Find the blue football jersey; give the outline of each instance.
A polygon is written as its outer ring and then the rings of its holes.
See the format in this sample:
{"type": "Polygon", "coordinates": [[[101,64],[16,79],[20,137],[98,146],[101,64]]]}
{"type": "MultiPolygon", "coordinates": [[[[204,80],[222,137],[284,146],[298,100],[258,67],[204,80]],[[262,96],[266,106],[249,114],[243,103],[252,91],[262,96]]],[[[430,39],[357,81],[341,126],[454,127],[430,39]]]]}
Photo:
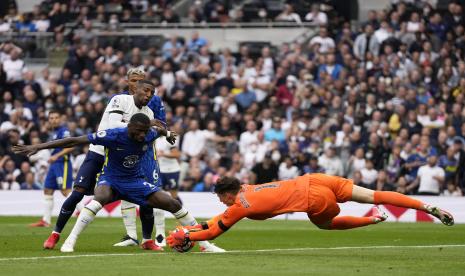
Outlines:
{"type": "MultiPolygon", "coordinates": [[[[56,140],[65,138],[70,137],[70,133],[66,126],[60,126],[53,131],[49,140],[56,140]]],[[[66,158],[66,161],[69,160],[69,154],[68,154],[59,158],[57,161],[64,161],[66,158]]],[[[62,148],[56,148],[52,150],[52,155],[56,154],[64,149],[62,148]]]]}
{"type": "Polygon", "coordinates": [[[99,131],[96,133],[88,134],[88,138],[91,143],[97,145],[101,145],[105,147],[105,161],[102,169],[102,173],[105,177],[114,178],[134,179],[144,177],[144,172],[141,165],[141,160],[156,138],[158,138],[158,134],[155,130],[150,129],[145,138],[145,142],[137,142],[129,137],[127,128],[115,128],[99,131]]]}
{"type": "MultiPolygon", "coordinates": [[[[154,95],[151,99],[147,105],[152,111],[154,114],[154,118],[161,121],[166,128],[166,117],[165,108],[162,102],[160,97],[156,95],[154,95]]],[[[127,91],[123,91],[119,94],[123,94],[127,95],[130,93],[127,91]]],[[[113,97],[115,96],[114,94],[113,97]]]]}

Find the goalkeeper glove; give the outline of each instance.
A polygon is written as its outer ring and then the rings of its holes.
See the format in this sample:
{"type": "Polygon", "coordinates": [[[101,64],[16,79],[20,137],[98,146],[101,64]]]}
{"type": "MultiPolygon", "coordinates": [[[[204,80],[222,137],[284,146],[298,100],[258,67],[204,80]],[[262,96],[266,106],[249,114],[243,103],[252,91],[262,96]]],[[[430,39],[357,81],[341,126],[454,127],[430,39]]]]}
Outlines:
{"type": "Polygon", "coordinates": [[[169,246],[172,248],[176,246],[179,246],[189,241],[189,230],[186,229],[182,227],[178,227],[177,230],[178,231],[170,231],[170,233],[166,240],[169,246]]]}

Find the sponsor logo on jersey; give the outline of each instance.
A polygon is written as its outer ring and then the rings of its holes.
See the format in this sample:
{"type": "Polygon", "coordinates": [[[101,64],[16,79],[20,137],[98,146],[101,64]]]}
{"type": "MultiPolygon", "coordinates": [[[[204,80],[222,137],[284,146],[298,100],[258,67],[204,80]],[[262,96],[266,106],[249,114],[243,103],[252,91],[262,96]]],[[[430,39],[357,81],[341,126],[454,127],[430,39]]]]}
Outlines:
{"type": "Polygon", "coordinates": [[[129,155],[124,158],[123,166],[127,168],[131,168],[135,167],[135,166],[139,161],[139,156],[137,155],[129,155]]]}

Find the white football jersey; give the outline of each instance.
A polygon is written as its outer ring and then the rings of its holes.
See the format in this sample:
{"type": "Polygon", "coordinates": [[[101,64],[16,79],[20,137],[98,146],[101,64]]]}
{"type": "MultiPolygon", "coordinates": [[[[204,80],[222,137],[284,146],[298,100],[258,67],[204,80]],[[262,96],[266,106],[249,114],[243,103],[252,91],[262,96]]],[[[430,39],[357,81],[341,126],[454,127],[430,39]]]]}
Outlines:
{"type": "MultiPolygon", "coordinates": [[[[114,128],[113,124],[109,121],[110,112],[115,112],[121,113],[123,117],[122,122],[127,125],[130,119],[134,114],[138,113],[142,113],[148,116],[152,121],[154,118],[154,114],[152,110],[148,106],[144,106],[140,109],[135,105],[133,95],[123,95],[117,95],[112,98],[105,109],[104,113],[102,116],[98,129],[98,131],[114,128]]],[[[104,156],[104,147],[100,145],[96,145],[90,144],[89,150],[97,153],[104,156]]]]}
{"type": "MultiPolygon", "coordinates": [[[[171,173],[180,171],[180,166],[177,158],[170,158],[162,156],[160,156],[159,158],[158,156],[158,161],[161,174],[162,173],[171,173]]],[[[168,141],[167,142],[165,136],[155,140],[156,148],[156,152],[158,153],[162,152],[163,153],[169,153],[171,149],[175,148],[179,148],[179,139],[176,139],[175,145],[171,145],[168,141]]]]}

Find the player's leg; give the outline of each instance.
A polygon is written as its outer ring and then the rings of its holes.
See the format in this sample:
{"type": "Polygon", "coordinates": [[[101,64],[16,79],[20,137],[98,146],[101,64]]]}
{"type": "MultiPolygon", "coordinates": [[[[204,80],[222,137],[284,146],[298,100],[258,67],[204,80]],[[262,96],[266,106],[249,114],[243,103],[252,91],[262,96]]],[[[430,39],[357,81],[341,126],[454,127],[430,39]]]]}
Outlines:
{"type": "Polygon", "coordinates": [[[123,200],[122,199],[120,207],[124,225],[127,233],[120,241],[112,246],[133,246],[139,244],[137,234],[137,228],[136,223],[137,213],[136,204],[123,200]]]}
{"type": "Polygon", "coordinates": [[[52,164],[49,168],[45,181],[44,186],[44,211],[42,219],[36,223],[30,224],[31,227],[49,227],[51,222],[51,215],[53,210],[54,204],[54,200],[53,195],[55,190],[60,188],[57,182],[57,164],[52,164]]]}
{"type": "Polygon", "coordinates": [[[178,195],[179,183],[180,172],[175,172],[171,173],[161,173],[162,184],[164,190],[169,192],[172,197],[177,200],[182,204],[182,201],[178,195]]]}
{"type": "MultiPolygon", "coordinates": [[[[182,226],[193,226],[198,224],[194,217],[189,213],[187,209],[183,207],[180,203],[165,192],[158,191],[149,195],[147,199],[147,204],[152,207],[162,209],[172,213],[182,226]]],[[[207,252],[224,252],[225,250],[218,247],[212,244],[207,241],[200,241],[199,245],[202,251],[207,252]]]]}
{"type": "MultiPolygon", "coordinates": [[[[338,196],[341,197],[341,193],[338,189],[334,189],[335,185],[331,181],[334,179],[326,178],[324,183],[314,184],[309,187],[309,200],[311,203],[311,207],[308,213],[310,220],[321,229],[332,230],[339,230],[355,228],[377,223],[381,221],[376,216],[368,217],[338,216],[340,209],[338,205],[338,196]]],[[[339,179],[335,179],[337,182],[339,179]]],[[[350,197],[350,191],[348,191],[350,197]]]]}
{"type": "MultiPolygon", "coordinates": [[[[136,204],[127,201],[121,200],[121,210],[123,221],[124,226],[126,230],[126,235],[122,238],[120,242],[114,244],[114,246],[133,246],[139,244],[137,234],[136,220],[137,216],[136,208],[136,204]]],[[[144,174],[148,183],[156,183],[158,180],[158,165],[156,159],[156,155],[154,154],[153,147],[149,147],[141,162],[143,167],[144,174]]],[[[152,211],[152,217],[153,215],[153,209],[152,211]]]]}
{"type": "Polygon", "coordinates": [[[65,161],[63,171],[61,187],[60,191],[64,197],[68,197],[68,196],[71,192],[73,180],[72,169],[72,165],[71,161],[65,161]]]}
{"type": "Polygon", "coordinates": [[[97,213],[101,210],[104,205],[114,201],[114,194],[110,183],[103,179],[98,185],[95,189],[94,194],[94,199],[90,202],[82,209],[76,222],[71,232],[65,241],[61,248],[61,252],[73,252],[75,244],[79,236],[85,229],[94,219],[97,213]]]}
{"type": "Polygon", "coordinates": [[[53,249],[56,244],[59,240],[60,234],[64,228],[79,202],[83,199],[84,195],[93,194],[94,188],[95,187],[97,174],[100,172],[104,162],[104,157],[101,155],[91,151],[89,151],[86,156],[86,157],[77,174],[71,194],[65,200],[61,208],[53,231],[44,243],[44,249],[53,249]]]}
{"type": "Polygon", "coordinates": [[[387,191],[375,191],[358,186],[353,185],[352,194],[351,200],[361,203],[388,204],[400,207],[415,209],[424,211],[436,217],[444,224],[450,226],[454,224],[453,216],[449,213],[437,207],[426,204],[420,201],[400,193],[387,191]]]}

